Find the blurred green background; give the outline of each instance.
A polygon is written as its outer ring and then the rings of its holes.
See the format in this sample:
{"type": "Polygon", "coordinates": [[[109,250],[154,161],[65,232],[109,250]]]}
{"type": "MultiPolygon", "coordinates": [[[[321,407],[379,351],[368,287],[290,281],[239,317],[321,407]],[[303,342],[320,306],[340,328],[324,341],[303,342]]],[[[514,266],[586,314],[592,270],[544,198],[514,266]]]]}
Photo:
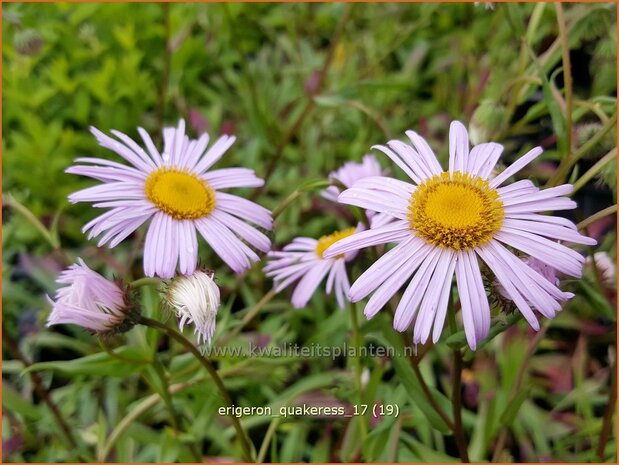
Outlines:
{"type": "MultiPolygon", "coordinates": [[[[505,145],[505,164],[535,145],[544,146],[543,158],[523,173],[543,186],[570,152],[583,153],[567,174],[573,182],[601,162],[575,196],[580,208],[569,216],[577,222],[616,203],[616,164],[603,161],[616,154],[616,6],[612,4],[564,4],[565,41],[561,38],[554,4],[242,4],[5,4],[3,10],[3,452],[5,461],[192,461],[192,446],[211,459],[240,456],[231,425],[216,413],[220,401],[196,364],[181,348],[141,327],[110,342],[118,354],[107,353],[94,337],[75,327],[44,329],[49,307],[43,296],[54,293],[56,273],[79,256],[108,276],[141,277],[140,239],[143,233],[111,250],[99,249],[79,231],[97,213],[87,205],[68,205],[67,194],[94,183],[63,172],[77,156],[116,157],[97,146],[87,127],[120,130],[135,138],[140,125],[160,140],[160,129],[185,117],[191,135],[233,133],[238,140],[217,166],[250,166],[269,181],[255,201],[272,209],[304,182],[321,179],[348,160],[360,160],[371,148],[412,128],[424,136],[446,164],[448,122],[457,118],[469,127],[474,142],[494,140],[505,145]],[[163,362],[170,385],[179,387],[173,401],[184,419],[181,434],[172,429],[150,361],[155,353],[163,362]],[[44,397],[57,407],[68,424],[77,447],[60,430],[44,397]],[[572,86],[562,75],[564,52],[570,51],[572,86]],[[571,129],[567,117],[567,86],[573,92],[571,129]],[[36,362],[34,377],[22,371],[36,362]]],[[[615,388],[615,279],[606,282],[589,266],[582,280],[564,285],[577,294],[538,342],[520,321],[473,354],[467,352],[464,385],[464,420],[471,460],[571,461],[616,460],[615,431],[607,431],[615,388]],[[502,434],[505,448],[494,451],[502,434]]],[[[370,371],[365,401],[401,405],[402,416],[371,419],[368,437],[363,437],[357,420],[243,418],[257,449],[264,445],[264,459],[271,461],[458,461],[453,437],[428,420],[405,380],[411,367],[395,367],[389,359],[369,358],[362,361],[370,371]]],[[[292,311],[287,290],[265,305],[257,318],[242,326],[241,319],[272,287],[257,265],[240,280],[202,245],[201,261],[216,270],[223,293],[215,344],[230,346],[300,344],[342,345],[350,339],[348,313],[338,311],[332,298],[318,293],[306,310],[292,311]]],[[[343,359],[218,359],[217,363],[238,405],[348,405],[355,389],[349,360],[343,359]]],[[[316,190],[305,192],[277,218],[274,243],[279,247],[298,235],[317,237],[352,223],[352,212],[321,199],[316,190]]],[[[450,347],[440,344],[428,351],[420,366],[437,395],[449,402],[450,347]]],[[[596,249],[615,258],[616,219],[611,215],[589,223],[588,233],[600,241],[596,249]]],[[[381,328],[390,322],[384,311],[374,320],[362,323],[363,342],[388,345],[381,328]]],[[[142,289],[142,299],[148,315],[163,318],[155,289],[142,289]]],[[[382,165],[401,177],[382,155],[377,155],[382,165]]],[[[496,312],[497,325],[506,317],[496,312]]]]}

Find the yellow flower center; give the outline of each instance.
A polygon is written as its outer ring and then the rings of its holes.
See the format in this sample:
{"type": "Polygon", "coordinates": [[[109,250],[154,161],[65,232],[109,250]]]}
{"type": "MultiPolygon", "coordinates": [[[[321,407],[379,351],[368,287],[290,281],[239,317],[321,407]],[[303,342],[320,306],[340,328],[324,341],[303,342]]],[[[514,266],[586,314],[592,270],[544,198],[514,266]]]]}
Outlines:
{"type": "Polygon", "coordinates": [[[408,217],[411,227],[417,234],[431,244],[456,250],[466,250],[485,244],[497,233],[503,224],[504,216],[503,204],[497,191],[489,186],[487,181],[479,177],[460,172],[451,173],[446,172],[428,179],[420,185],[413,193],[410,200],[408,217]]]}
{"type": "Polygon", "coordinates": [[[210,185],[193,174],[175,169],[160,168],[150,174],[145,183],[145,192],[148,199],[152,202],[162,211],[176,219],[197,219],[208,215],[215,209],[215,192],[210,185]]]}
{"type": "MultiPolygon", "coordinates": [[[[336,242],[351,235],[356,231],[356,227],[352,227],[339,231],[337,231],[329,235],[325,235],[320,238],[316,246],[316,254],[322,259],[324,251],[336,242]]],[[[337,259],[344,258],[344,253],[335,257],[337,259]]]]}

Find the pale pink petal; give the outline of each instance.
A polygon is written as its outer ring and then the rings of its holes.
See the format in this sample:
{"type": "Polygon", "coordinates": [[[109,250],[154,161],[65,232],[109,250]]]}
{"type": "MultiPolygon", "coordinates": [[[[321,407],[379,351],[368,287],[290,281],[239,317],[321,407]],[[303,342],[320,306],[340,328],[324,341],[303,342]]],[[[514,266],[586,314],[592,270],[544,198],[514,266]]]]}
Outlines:
{"type": "Polygon", "coordinates": [[[419,155],[432,175],[437,175],[443,172],[443,170],[438,161],[434,153],[423,137],[419,136],[416,132],[409,130],[405,132],[419,155]]]}
{"type": "Polygon", "coordinates": [[[504,148],[499,144],[490,142],[477,145],[472,148],[467,159],[466,165],[466,169],[469,173],[474,174],[484,179],[487,179],[491,173],[502,153],[504,148]]]}
{"type": "Polygon", "coordinates": [[[146,161],[142,159],[128,147],[120,142],[113,139],[91,125],[90,130],[97,140],[100,145],[118,154],[141,171],[148,172],[156,168],[152,160],[146,161]]]}
{"type": "Polygon", "coordinates": [[[561,240],[579,244],[592,245],[598,244],[596,240],[583,235],[572,229],[552,224],[534,221],[527,221],[510,218],[505,218],[502,229],[508,232],[515,230],[526,231],[553,239],[561,240]]]}
{"type": "Polygon", "coordinates": [[[163,160],[159,152],[155,146],[149,134],[142,127],[138,127],[138,131],[145,145],[148,152],[153,160],[157,166],[161,166],[163,164],[163,160]]]}
{"type": "Polygon", "coordinates": [[[381,309],[387,304],[389,300],[410,278],[432,251],[431,247],[422,244],[421,247],[416,250],[410,255],[410,259],[405,261],[389,273],[384,281],[373,294],[369,300],[364,310],[364,313],[368,319],[372,318],[381,309]]]}
{"type": "Polygon", "coordinates": [[[433,248],[423,260],[420,266],[404,293],[396,309],[393,322],[394,329],[401,332],[406,330],[411,324],[418,310],[419,305],[427,290],[429,281],[441,255],[441,249],[433,248]]]}
{"type": "MultiPolygon", "coordinates": [[[[425,343],[428,338],[437,313],[442,313],[442,307],[447,308],[447,300],[444,296],[445,292],[445,288],[449,289],[445,282],[451,285],[453,270],[452,265],[455,266],[455,253],[447,249],[442,249],[440,258],[428,285],[428,290],[424,297],[414,326],[413,339],[413,344],[425,343]]],[[[440,323],[442,329],[442,319],[440,323]]]]}
{"type": "Polygon", "coordinates": [[[508,167],[502,172],[489,182],[490,187],[496,188],[499,186],[509,178],[521,170],[532,161],[540,155],[543,151],[541,147],[536,147],[531,150],[521,157],[515,162],[508,167]]]}
{"type": "Polygon", "coordinates": [[[249,200],[237,196],[222,192],[216,192],[216,209],[220,209],[239,218],[249,221],[263,228],[270,230],[272,229],[272,223],[271,212],[265,208],[249,200]]]}
{"type": "Polygon", "coordinates": [[[152,159],[147,155],[143,148],[139,146],[136,142],[125,134],[119,131],[115,130],[109,131],[118,138],[136,155],[148,166],[150,170],[156,169],[156,166],[152,159]]]}
{"type": "Polygon", "coordinates": [[[355,250],[371,246],[392,242],[397,242],[411,235],[408,221],[395,221],[380,228],[363,231],[352,235],[338,241],[329,247],[323,254],[323,258],[332,258],[338,255],[355,250]]]}
{"type": "Polygon", "coordinates": [[[220,189],[238,187],[259,187],[265,184],[263,179],[256,177],[254,170],[243,168],[225,168],[206,172],[203,177],[213,189],[220,189]]]}
{"type": "Polygon", "coordinates": [[[271,241],[267,236],[247,223],[221,210],[215,210],[211,215],[212,217],[217,219],[251,245],[261,251],[268,252],[271,247],[271,241]]]}
{"type": "Polygon", "coordinates": [[[584,262],[584,257],[573,250],[566,247],[551,240],[523,231],[514,230],[510,231],[501,231],[495,235],[496,239],[532,256],[560,271],[571,276],[578,277],[582,276],[582,266],[584,262]]]}
{"type": "Polygon", "coordinates": [[[164,213],[160,212],[154,215],[147,231],[145,239],[144,258],[143,257],[145,276],[154,277],[157,269],[157,258],[160,252],[158,248],[159,244],[159,238],[162,234],[164,216],[168,216],[164,213]]]}
{"type": "Polygon", "coordinates": [[[198,163],[194,166],[193,171],[201,175],[202,174],[222,157],[225,152],[230,148],[236,139],[234,136],[230,136],[224,135],[219,138],[206,152],[198,163]]]}
{"type": "Polygon", "coordinates": [[[328,261],[320,261],[316,266],[309,270],[298,283],[293,293],[291,302],[295,308],[301,308],[305,306],[318,286],[329,270],[330,264],[328,261]]]}
{"type": "Polygon", "coordinates": [[[509,198],[502,197],[504,207],[526,203],[537,202],[546,200],[570,194],[573,190],[573,186],[569,184],[565,184],[563,185],[554,187],[538,191],[539,192],[529,193],[509,198]]]}
{"type": "Polygon", "coordinates": [[[376,149],[381,151],[384,153],[410,177],[416,184],[420,184],[422,182],[422,178],[415,173],[413,169],[403,160],[399,156],[386,146],[378,145],[374,145],[371,149],[376,149]]]}
{"type": "MultiPolygon", "coordinates": [[[[364,298],[384,283],[390,275],[398,270],[402,265],[411,260],[420,249],[424,248],[425,242],[421,239],[411,236],[401,242],[395,247],[379,258],[353,283],[349,295],[352,302],[356,302],[364,298]]],[[[396,287],[392,295],[397,291],[396,287]]]]}
{"type": "Polygon", "coordinates": [[[442,289],[436,315],[434,322],[432,339],[434,344],[439,341],[443,328],[448,308],[448,303],[451,293],[452,279],[455,271],[456,263],[456,254],[452,253],[449,258],[450,261],[446,271],[442,289]]]}
{"type": "Polygon", "coordinates": [[[499,260],[494,255],[488,245],[487,246],[475,249],[477,253],[493,272],[497,279],[504,288],[506,292],[514,302],[529,324],[534,330],[539,331],[539,323],[535,315],[532,310],[513,283],[508,277],[509,273],[499,260]]]}
{"type": "Polygon", "coordinates": [[[465,164],[469,154],[469,142],[468,133],[464,125],[458,121],[454,121],[450,124],[449,137],[449,172],[452,173],[455,171],[465,172],[465,164]]]}
{"type": "Polygon", "coordinates": [[[426,166],[421,157],[411,146],[398,140],[392,140],[387,143],[388,146],[397,153],[400,157],[419,178],[423,180],[432,177],[434,174],[431,169],[426,166]]]}
{"type": "Polygon", "coordinates": [[[354,187],[346,190],[339,195],[338,202],[356,206],[378,212],[385,213],[397,218],[406,219],[408,214],[408,207],[410,198],[406,198],[386,191],[381,191],[354,187]]]}

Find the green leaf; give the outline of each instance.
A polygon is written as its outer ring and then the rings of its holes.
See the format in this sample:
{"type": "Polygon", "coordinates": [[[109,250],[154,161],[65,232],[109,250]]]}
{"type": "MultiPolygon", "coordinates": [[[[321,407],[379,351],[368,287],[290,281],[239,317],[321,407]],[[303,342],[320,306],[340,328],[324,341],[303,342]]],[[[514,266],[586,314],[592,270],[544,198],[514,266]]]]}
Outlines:
{"type": "Polygon", "coordinates": [[[500,416],[500,420],[501,424],[505,427],[510,427],[520,408],[523,403],[528,397],[531,391],[531,387],[526,387],[518,392],[516,396],[509,402],[505,409],[500,416]]]}
{"type": "Polygon", "coordinates": [[[614,308],[612,308],[605,297],[585,280],[583,278],[577,282],[579,287],[587,298],[593,307],[607,318],[612,321],[616,321],[616,314],[614,308]]]}
{"type": "MultiPolygon", "coordinates": [[[[451,434],[450,428],[427,400],[423,390],[411,366],[409,358],[405,356],[404,346],[398,334],[390,326],[383,328],[383,335],[393,349],[395,354],[391,359],[392,363],[400,381],[406,389],[409,395],[410,401],[418,407],[433,427],[444,434],[451,434]]],[[[451,403],[447,398],[433,387],[428,386],[431,394],[435,401],[441,408],[451,420],[451,403]]]]}
{"type": "Polygon", "coordinates": [[[57,370],[72,375],[80,374],[87,375],[104,376],[125,377],[142,370],[146,367],[143,351],[132,347],[123,346],[115,350],[116,355],[122,358],[116,358],[105,352],[103,352],[67,361],[58,361],[42,362],[34,364],[22,371],[22,375],[32,371],[51,370],[57,370]]]}

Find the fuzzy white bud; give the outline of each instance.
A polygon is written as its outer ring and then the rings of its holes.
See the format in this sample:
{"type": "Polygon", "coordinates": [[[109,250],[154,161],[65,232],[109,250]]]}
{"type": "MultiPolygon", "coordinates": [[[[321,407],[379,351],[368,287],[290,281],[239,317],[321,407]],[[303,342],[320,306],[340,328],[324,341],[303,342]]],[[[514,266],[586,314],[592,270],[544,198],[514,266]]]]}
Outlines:
{"type": "Polygon", "coordinates": [[[166,302],[176,314],[179,319],[179,327],[181,332],[186,324],[193,324],[198,338],[198,344],[205,342],[210,344],[215,330],[217,313],[220,305],[220,291],[214,280],[214,275],[197,269],[192,275],[177,277],[171,282],[166,294],[166,302]]]}

